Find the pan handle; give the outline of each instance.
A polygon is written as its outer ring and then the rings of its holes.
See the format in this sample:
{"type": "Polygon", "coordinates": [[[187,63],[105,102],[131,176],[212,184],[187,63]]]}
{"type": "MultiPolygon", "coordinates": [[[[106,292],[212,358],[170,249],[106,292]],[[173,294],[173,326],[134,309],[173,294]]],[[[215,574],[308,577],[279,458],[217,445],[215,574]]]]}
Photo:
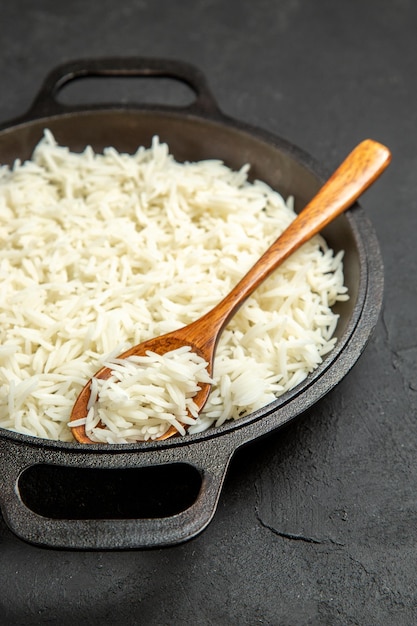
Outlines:
{"type": "Polygon", "coordinates": [[[48,449],[0,440],[0,454],[3,458],[0,480],[0,505],[5,522],[18,537],[33,544],[52,548],[89,550],[94,549],[105,550],[155,548],[174,545],[193,538],[203,530],[213,518],[229,463],[235,449],[218,443],[217,438],[186,447],[182,446],[147,452],[122,452],[118,454],[103,452],[88,452],[84,446],[82,450],[48,449]],[[23,500],[19,487],[19,479],[24,471],[37,465],[69,467],[85,470],[96,467],[104,469],[148,468],[168,464],[168,471],[175,462],[190,464],[201,474],[201,488],[194,503],[182,512],[165,517],[133,519],[117,519],[113,518],[97,519],[62,519],[42,515],[28,507],[23,500]]]}
{"type": "MultiPolygon", "coordinates": [[[[66,105],[60,102],[57,97],[61,89],[72,81],[86,77],[155,77],[170,78],[186,84],[195,94],[195,99],[190,105],[178,107],[158,105],[162,108],[187,110],[191,112],[210,114],[219,114],[220,110],[203,73],[193,65],[181,61],[158,58],[115,58],[81,59],[65,63],[56,67],[46,78],[31,107],[24,117],[30,119],[86,109],[85,105],[79,106],[66,105]]],[[[103,104],[92,105],[92,108],[103,108],[103,104]]],[[[115,104],[105,106],[114,108],[115,104]]],[[[121,106],[119,102],[116,106],[121,106]]]]}

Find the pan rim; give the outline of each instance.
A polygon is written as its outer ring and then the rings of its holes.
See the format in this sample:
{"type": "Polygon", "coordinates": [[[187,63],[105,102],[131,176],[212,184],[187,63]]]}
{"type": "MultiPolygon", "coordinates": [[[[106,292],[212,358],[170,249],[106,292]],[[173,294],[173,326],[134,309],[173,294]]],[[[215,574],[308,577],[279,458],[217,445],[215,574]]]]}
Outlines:
{"type": "MultiPolygon", "coordinates": [[[[377,321],[382,301],[382,288],[378,302],[378,288],[383,284],[383,272],[381,256],[373,228],[360,204],[356,204],[344,213],[359,251],[360,269],[358,296],[352,315],[336,345],[314,372],[309,375],[307,379],[266,406],[237,420],[229,420],[219,427],[212,427],[200,433],[158,442],[143,442],[124,444],[95,444],[88,447],[88,452],[101,453],[146,452],[198,444],[214,438],[231,435],[252,425],[258,424],[268,416],[272,422],[271,417],[293,404],[298,405],[301,397],[308,392],[317,391],[306,403],[305,410],[310,408],[339,383],[354,365],[362,352],[377,321]],[[330,370],[343,357],[349,356],[349,350],[357,332],[363,326],[368,326],[362,330],[363,339],[360,346],[354,347],[359,353],[352,363],[344,366],[341,376],[336,376],[337,380],[326,383],[330,370]],[[365,320],[366,304],[370,305],[372,316],[365,320]],[[367,254],[367,248],[371,249],[373,255],[367,254]]],[[[279,150],[304,168],[321,184],[327,178],[327,173],[321,164],[307,152],[283,138],[269,132],[228,116],[219,111],[204,114],[200,111],[194,111],[192,106],[185,109],[158,105],[99,105],[66,110],[50,115],[35,117],[23,116],[0,125],[0,142],[4,136],[26,126],[43,125],[46,129],[51,121],[71,120],[76,116],[104,114],[156,114],[204,124],[210,123],[247,134],[279,150]]],[[[83,444],[46,439],[20,433],[0,427],[0,438],[34,447],[66,451],[85,452],[87,447],[83,444]]],[[[280,423],[259,429],[266,433],[299,416],[299,411],[280,423]]]]}

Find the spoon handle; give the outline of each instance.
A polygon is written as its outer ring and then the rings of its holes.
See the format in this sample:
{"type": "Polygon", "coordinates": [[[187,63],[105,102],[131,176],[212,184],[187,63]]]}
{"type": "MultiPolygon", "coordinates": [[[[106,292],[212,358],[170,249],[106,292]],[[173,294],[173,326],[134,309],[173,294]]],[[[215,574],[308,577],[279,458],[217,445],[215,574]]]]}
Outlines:
{"type": "Polygon", "coordinates": [[[212,328],[216,328],[219,333],[241,305],[262,282],[288,257],[304,243],[320,231],[354,202],[379,176],[389,164],[391,157],[390,149],[368,138],[355,147],[315,196],[280,236],[266,251],[234,288],[218,305],[204,316],[212,328]]]}

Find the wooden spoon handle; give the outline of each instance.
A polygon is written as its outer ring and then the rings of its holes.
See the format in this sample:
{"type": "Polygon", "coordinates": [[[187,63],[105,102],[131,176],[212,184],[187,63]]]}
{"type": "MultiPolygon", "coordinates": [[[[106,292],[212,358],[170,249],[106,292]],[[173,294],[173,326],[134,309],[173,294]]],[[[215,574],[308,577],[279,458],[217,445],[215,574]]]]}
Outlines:
{"type": "Polygon", "coordinates": [[[263,281],[288,257],[304,243],[320,231],[330,222],[347,208],[373,183],[389,164],[391,157],[390,150],[378,142],[368,139],[360,143],[347,157],[314,197],[275,242],[267,250],[263,255],[225,298],[205,316],[212,326],[216,327],[219,333],[240,306],[263,281]]]}

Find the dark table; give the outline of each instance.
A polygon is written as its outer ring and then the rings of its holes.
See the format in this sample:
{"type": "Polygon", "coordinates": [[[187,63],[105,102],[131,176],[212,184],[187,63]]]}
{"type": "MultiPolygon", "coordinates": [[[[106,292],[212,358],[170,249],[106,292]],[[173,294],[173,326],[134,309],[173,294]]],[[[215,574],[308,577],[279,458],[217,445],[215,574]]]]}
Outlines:
{"type": "Polygon", "coordinates": [[[372,340],[356,367],[331,393],[288,427],[240,450],[233,459],[214,520],[200,536],[180,546],[149,551],[87,552],[43,549],[26,543],[14,536],[0,517],[0,624],[133,624],[156,625],[189,624],[237,625],[410,625],[417,624],[416,554],[417,500],[417,349],[416,324],[417,296],[416,267],[417,199],[417,4],[411,0],[351,0],[342,4],[329,0],[227,0],[119,0],[68,0],[64,2],[19,0],[2,4],[0,46],[0,121],[4,121],[26,111],[46,74],[56,64],[81,57],[122,56],[157,56],[193,62],[205,73],[223,112],[283,137],[307,151],[329,169],[335,167],[357,142],[368,136],[387,144],[393,152],[393,163],[378,184],[366,193],[361,202],[376,228],[385,264],[385,300],[382,315],[372,340]]]}

